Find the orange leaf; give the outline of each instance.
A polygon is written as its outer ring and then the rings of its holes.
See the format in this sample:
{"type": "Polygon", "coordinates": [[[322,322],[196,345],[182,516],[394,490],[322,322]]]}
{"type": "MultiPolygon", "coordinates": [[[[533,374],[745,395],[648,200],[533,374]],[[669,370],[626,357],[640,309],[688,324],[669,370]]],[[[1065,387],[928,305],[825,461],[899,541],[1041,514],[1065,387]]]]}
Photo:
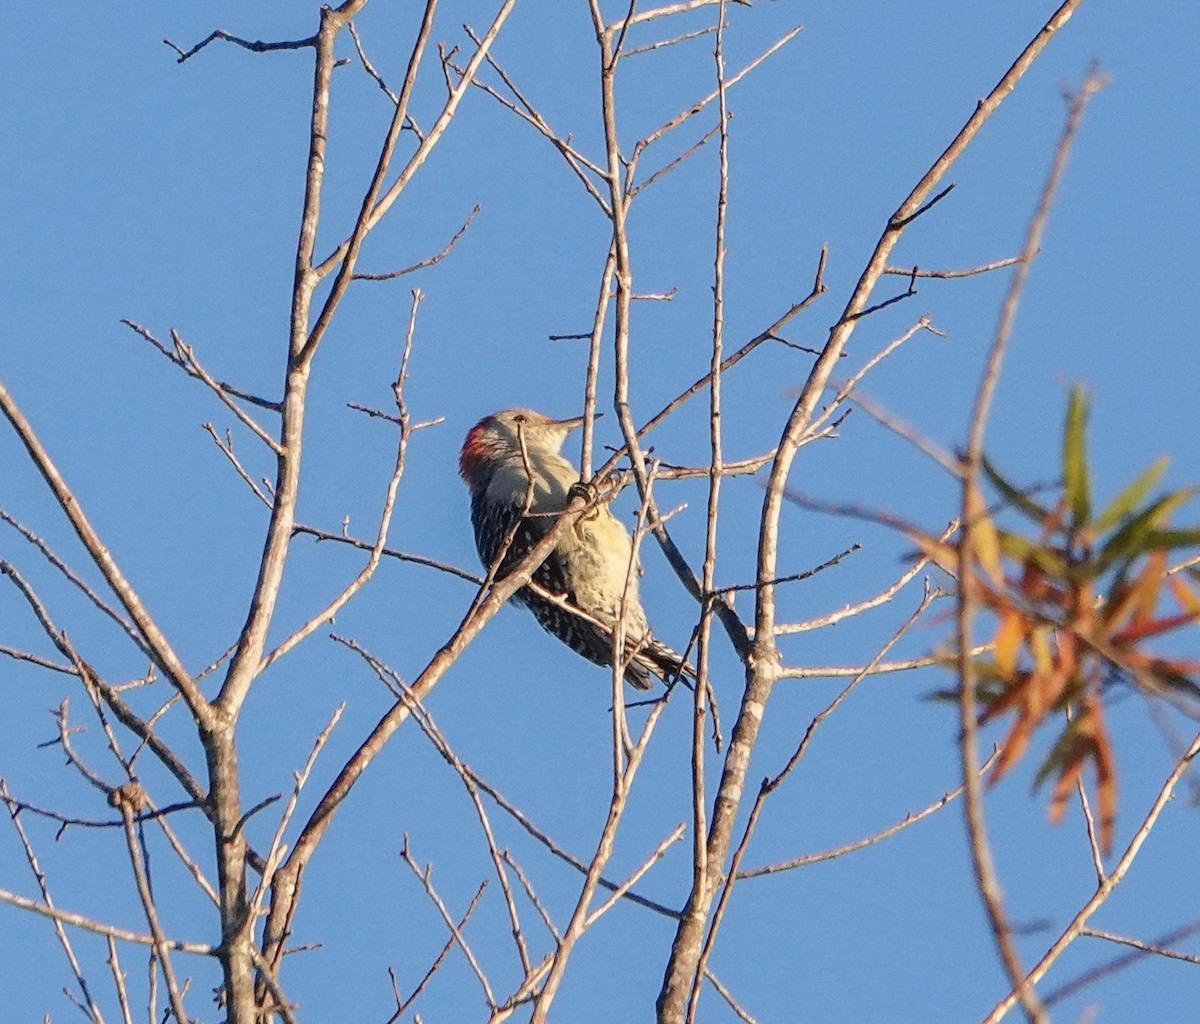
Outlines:
{"type": "Polygon", "coordinates": [[[1119,646],[1136,642],[1171,631],[1194,622],[1196,617],[1191,614],[1185,614],[1158,619],[1137,619],[1130,625],[1120,632],[1111,637],[1111,643],[1119,646]]]}
{"type": "Polygon", "coordinates": [[[1194,617],[1200,619],[1200,599],[1179,575],[1174,575],[1169,578],[1169,584],[1180,607],[1194,617]]]}
{"type": "Polygon", "coordinates": [[[979,717],[979,724],[982,725],[1010,710],[1025,700],[1025,690],[1029,677],[1028,673],[1018,673],[1016,677],[1004,691],[992,699],[979,717]]]}
{"type": "Polygon", "coordinates": [[[1089,695],[1086,703],[1089,717],[1092,721],[1092,755],[1096,779],[1100,816],[1100,845],[1106,854],[1111,848],[1118,801],[1117,796],[1115,759],[1104,723],[1102,704],[1096,696],[1089,695]]]}
{"type": "Polygon", "coordinates": [[[1023,713],[1018,715],[1001,745],[1000,755],[990,774],[989,782],[995,784],[1018,762],[1026,749],[1033,729],[1038,724],[1023,713]]]}
{"type": "Polygon", "coordinates": [[[1136,618],[1150,617],[1154,612],[1167,568],[1167,552],[1161,548],[1150,553],[1137,584],[1138,606],[1135,614],[1136,618]]]}
{"type": "Polygon", "coordinates": [[[1062,671],[1068,675],[1074,674],[1077,666],[1077,654],[1076,650],[1077,640],[1074,632],[1064,629],[1056,631],[1055,638],[1058,660],[1062,671]]]}
{"type": "Polygon", "coordinates": [[[1049,810],[1049,817],[1052,824],[1057,825],[1061,824],[1067,804],[1074,788],[1081,776],[1084,762],[1083,752],[1077,748],[1072,753],[1069,761],[1065,764],[1053,790],[1049,810]]]}
{"type": "Polygon", "coordinates": [[[1011,679],[1016,669],[1017,659],[1021,644],[1028,629],[1028,625],[1023,615],[1014,609],[1009,609],[1004,614],[996,634],[995,643],[995,658],[998,670],[1005,679],[1011,679]]]}

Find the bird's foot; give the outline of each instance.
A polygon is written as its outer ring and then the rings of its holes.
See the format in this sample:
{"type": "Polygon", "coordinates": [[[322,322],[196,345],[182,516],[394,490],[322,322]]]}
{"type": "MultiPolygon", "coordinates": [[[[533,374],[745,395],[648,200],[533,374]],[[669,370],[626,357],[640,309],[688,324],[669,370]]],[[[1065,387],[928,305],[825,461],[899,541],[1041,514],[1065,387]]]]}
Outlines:
{"type": "Polygon", "coordinates": [[[586,504],[582,519],[591,519],[596,517],[603,502],[603,497],[594,477],[592,481],[576,481],[568,490],[568,500],[573,501],[581,498],[586,504]]]}

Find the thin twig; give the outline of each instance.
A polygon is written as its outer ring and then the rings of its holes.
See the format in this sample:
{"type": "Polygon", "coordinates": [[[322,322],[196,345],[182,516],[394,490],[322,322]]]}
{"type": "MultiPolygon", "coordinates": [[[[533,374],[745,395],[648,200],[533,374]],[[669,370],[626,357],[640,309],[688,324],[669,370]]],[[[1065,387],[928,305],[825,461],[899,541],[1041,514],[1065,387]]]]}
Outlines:
{"type": "Polygon", "coordinates": [[[476,204],[462,225],[455,233],[447,244],[434,255],[398,270],[384,273],[368,273],[356,272],[353,276],[353,280],[382,281],[390,281],[422,269],[438,264],[448,256],[468,229],[476,216],[481,210],[481,204],[476,204]]]}
{"type": "MultiPolygon", "coordinates": [[[[541,900],[529,879],[509,850],[505,850],[501,852],[505,863],[512,868],[522,886],[528,898],[538,913],[543,923],[556,942],[561,941],[561,933],[555,925],[549,912],[541,900]]],[[[629,896],[628,890],[624,895],[629,896]]]]}
{"type": "MultiPolygon", "coordinates": [[[[456,941],[453,932],[431,965],[407,999],[402,999],[397,996],[397,1009],[385,1024],[394,1024],[413,1004],[443,964],[448,954],[454,947],[456,941]]],[[[457,929],[460,933],[468,922],[487,886],[481,885],[457,924],[457,929]]],[[[395,990],[395,979],[391,967],[388,974],[392,975],[393,986],[395,990]]]]}
{"type": "Polygon", "coordinates": [[[958,549],[958,601],[956,632],[960,686],[961,761],[965,788],[964,809],[977,884],[999,953],[1015,992],[1031,1021],[1039,1024],[1049,1019],[1034,986],[1034,979],[1022,967],[1002,899],[1000,887],[987,836],[980,780],[978,776],[976,685],[975,665],[970,655],[972,625],[977,606],[975,526],[969,510],[982,507],[979,480],[985,430],[992,401],[1023,290],[1035,252],[1039,250],[1046,222],[1088,99],[1104,82],[1093,72],[1069,102],[1068,115],[1035,212],[1029,224],[1020,259],[1010,282],[974,405],[962,475],[963,528],[958,549]]]}
{"type": "Polygon", "coordinates": [[[955,279],[967,277],[988,272],[1010,266],[1021,261],[1022,257],[1018,255],[973,268],[954,270],[931,270],[915,266],[908,268],[888,266],[884,268],[883,273],[887,275],[903,276],[908,278],[955,279]]]}
{"type": "Polygon", "coordinates": [[[271,508],[272,502],[249,475],[233,451],[232,438],[228,431],[226,440],[222,442],[211,422],[206,422],[201,425],[212,439],[214,443],[234,468],[236,472],[249,487],[255,495],[267,508],[271,508]]]}
{"type": "Polygon", "coordinates": [[[669,847],[682,838],[686,830],[686,824],[680,823],[673,832],[661,841],[655,849],[625,881],[615,888],[609,897],[589,914],[583,925],[584,930],[589,928],[615,905],[649,869],[663,857],[669,847]]]}
{"type": "MultiPolygon", "coordinates": [[[[495,787],[459,758],[450,745],[429,710],[418,700],[412,687],[406,686],[395,671],[375,657],[355,641],[334,634],[331,639],[353,651],[365,660],[385,684],[399,694],[408,694],[399,700],[413,715],[419,727],[438,752],[464,781],[484,792],[531,836],[557,857],[570,865],[582,874],[587,874],[587,865],[562,847],[495,787]]],[[[678,913],[670,908],[627,890],[623,898],[669,918],[678,918],[678,913]]],[[[602,877],[598,885],[610,891],[615,891],[619,884],[602,877]]]]}
{"type": "Polygon", "coordinates": [[[241,422],[277,455],[282,454],[282,446],[263,427],[236,404],[221,384],[212,377],[198,361],[192,347],[184,343],[178,331],[172,327],[170,332],[173,343],[183,365],[208,386],[241,422]]]}
{"type": "Polygon", "coordinates": [[[1146,953],[1150,953],[1195,964],[1200,964],[1200,956],[1171,949],[1160,944],[1146,943],[1135,938],[1117,935],[1110,932],[1084,927],[1080,929],[1080,935],[1102,939],[1114,943],[1128,946],[1146,953]]]}
{"type": "MultiPolygon", "coordinates": [[[[53,909],[54,905],[47,879],[20,820],[20,808],[9,792],[6,781],[0,777],[0,798],[7,808],[13,825],[23,849],[28,865],[36,880],[46,906],[53,909]]],[[[54,927],[56,936],[87,1004],[86,1011],[95,1024],[104,1024],[104,1018],[91,993],[90,988],[61,919],[54,918],[54,927]]]]}
{"type": "MultiPolygon", "coordinates": [[[[711,103],[718,99],[720,90],[715,89],[637,142],[634,148],[635,158],[665,135],[701,111],[711,103]]],[[[735,73],[723,79],[723,89],[727,90],[736,84],[798,35],[803,29],[803,25],[798,25],[773,42],[769,47],[735,73]]],[[[719,0],[705,0],[705,4],[716,3],[719,0]]],[[[641,17],[636,15],[635,20],[641,17]]]]}
{"type": "MultiPolygon", "coordinates": [[[[1144,949],[1135,946],[1132,951],[1121,955],[1083,972],[1046,993],[1044,1000],[1048,1007],[1130,966],[1144,961],[1149,954],[1169,956],[1178,952],[1169,948],[1169,944],[1191,936],[1200,930],[1200,922],[1193,922],[1170,931],[1151,944],[1145,944],[1150,948],[1144,949]]],[[[1085,927],[1080,934],[1108,938],[1107,934],[1097,932],[1085,927]]],[[[1120,937],[1114,936],[1118,944],[1126,944],[1119,941],[1120,937]]],[[[1191,954],[1181,954],[1185,957],[1191,954]]]]}
{"type": "Polygon", "coordinates": [[[138,839],[137,827],[134,821],[135,806],[132,799],[123,798],[117,801],[124,820],[126,841],[137,888],[152,936],[174,1015],[177,1021],[189,1021],[183,1006],[182,992],[175,974],[170,954],[172,946],[165,937],[158,915],[154,897],[152,893],[144,852],[138,839]]]}
{"type": "Polygon", "coordinates": [[[312,48],[316,43],[316,36],[298,40],[269,42],[248,40],[234,35],[224,30],[216,30],[186,51],[167,38],[162,42],[178,54],[177,63],[182,64],[214,41],[225,41],[255,53],[312,48]]]}
{"type": "Polygon", "coordinates": [[[0,381],[0,408],[25,447],[32,462],[42,476],[63,513],[71,524],[95,565],[118,598],[136,627],[151,655],[169,681],[182,693],[191,711],[202,724],[210,721],[211,713],[206,701],[166,637],[142,603],[139,595],[126,578],[83,510],[81,503],[68,485],[31,425],[5,387],[0,381]]]}
{"type": "MultiPolygon", "coordinates": [[[[835,678],[856,676],[868,666],[827,666],[781,667],[779,679],[835,678]]],[[[933,654],[909,659],[879,663],[872,668],[870,675],[886,674],[945,664],[946,655],[933,654]]],[[[971,651],[971,656],[976,657],[993,649],[993,645],[989,643],[975,646],[971,651]]]]}
{"type": "Polygon", "coordinates": [[[356,576],[320,611],[311,617],[262,659],[259,669],[260,673],[334,617],[372,577],[381,559],[391,521],[399,484],[404,471],[408,443],[410,435],[408,411],[403,396],[408,360],[412,349],[418,309],[424,295],[418,290],[414,290],[399,370],[393,389],[400,420],[394,467],[386,488],[376,538],[366,563],[356,576]]]}
{"type": "Polygon", "coordinates": [[[317,758],[336,726],[346,706],[344,701],[335,708],[330,719],[315,740],[304,765],[300,771],[293,773],[294,781],[292,793],[278,822],[266,857],[264,869],[251,902],[251,914],[256,917],[260,914],[265,896],[270,887],[276,869],[284,853],[283,837],[298,805],[300,794],[310,775],[317,758]]]}
{"type": "Polygon", "coordinates": [[[927,330],[939,336],[945,336],[933,327],[929,315],[925,314],[916,323],[890,342],[863,365],[861,369],[839,386],[835,396],[821,414],[813,420],[807,435],[812,436],[826,424],[867,374],[920,331],[927,330]]]}
{"type": "Polygon", "coordinates": [[[118,998],[118,1003],[122,1013],[123,1024],[133,1024],[132,1009],[128,996],[125,981],[125,974],[121,967],[117,950],[116,942],[112,936],[107,936],[106,940],[108,952],[107,962],[110,968],[118,998]]]}
{"type": "MultiPolygon", "coordinates": [[[[798,582],[812,577],[835,566],[850,555],[862,549],[863,545],[856,541],[848,548],[831,557],[821,564],[809,569],[761,583],[742,584],[717,588],[713,592],[717,594],[725,594],[742,591],[752,591],[764,586],[776,586],[791,582],[798,582]]],[[[777,629],[776,633],[784,633],[784,629],[777,629]]]]}
{"type": "MultiPolygon", "coordinates": [[[[1039,982],[1062,953],[1082,932],[1091,916],[1108,898],[1124,878],[1172,795],[1181,778],[1200,752],[1200,733],[1198,733],[1184,754],[1177,762],[1164,782],[1146,815],[1125,850],[1103,882],[1081,908],[1060,936],[1022,981],[1022,987],[1031,987],[1039,982]]],[[[1016,988],[998,1003],[981,1024],[998,1024],[1019,998],[1016,988]]]]}
{"type": "MultiPolygon", "coordinates": [[[[696,631],[698,673],[694,690],[690,763],[691,773],[692,853],[693,888],[706,884],[710,874],[707,841],[708,826],[704,723],[708,711],[707,698],[711,690],[709,675],[712,617],[721,598],[714,592],[717,552],[719,505],[723,465],[722,399],[722,372],[724,337],[724,283],[726,248],[725,239],[729,182],[729,114],[727,104],[727,80],[724,56],[725,4],[722,0],[718,8],[713,54],[718,110],[719,135],[713,268],[713,300],[709,386],[708,434],[710,471],[707,489],[704,561],[702,567],[701,591],[718,599],[703,601],[696,631]]],[[[703,965],[689,997],[687,1012],[688,1024],[693,1020],[697,1007],[703,965]]]]}
{"type": "MultiPolygon", "coordinates": [[[[593,162],[572,145],[569,139],[557,134],[541,113],[523,93],[490,52],[487,58],[490,67],[499,75],[505,86],[517,100],[513,103],[487,84],[477,80],[474,84],[502,105],[535,128],[549,141],[566,161],[588,193],[607,215],[609,206],[588,174],[603,177],[603,171],[593,162]]],[[[464,24],[464,29],[475,44],[479,46],[479,39],[470,27],[464,24]]],[[[455,71],[461,76],[466,73],[455,65],[455,71]]]]}
{"type": "MultiPolygon", "coordinates": [[[[0,889],[0,901],[94,933],[137,944],[154,947],[159,940],[152,935],[143,934],[97,921],[88,917],[24,897],[5,889],[0,889]]],[[[162,941],[172,950],[191,954],[214,957],[218,954],[216,948],[206,943],[180,941],[164,937],[162,941]]]]}
{"type": "Polygon", "coordinates": [[[117,625],[143,653],[149,657],[151,653],[141,636],[129,621],[100,597],[89,584],[71,569],[53,550],[46,541],[4,510],[0,508],[0,519],[9,524],[42,554],[44,558],[74,586],[84,594],[92,604],[117,625]]]}
{"type": "MultiPolygon", "coordinates": [[[[161,353],[169,361],[194,379],[201,379],[195,369],[179,353],[156,337],[148,328],[128,318],[124,318],[119,321],[135,332],[161,353]]],[[[223,381],[217,381],[219,388],[229,396],[235,397],[254,405],[277,413],[282,411],[282,403],[277,401],[265,398],[243,390],[223,381]]]]}
{"type": "Polygon", "coordinates": [[[429,712],[397,674],[356,643],[336,636],[334,639],[360,654],[395,696],[406,702],[418,726],[463,782],[481,826],[505,901],[512,933],[523,970],[529,972],[531,965],[503,856],[497,845],[490,820],[479,796],[479,788],[470,769],[455,753],[429,712]]]}
{"type": "MultiPolygon", "coordinates": [[[[825,627],[887,603],[905,586],[923,570],[928,563],[928,557],[922,556],[883,591],[863,601],[845,605],[835,611],[813,619],[796,623],[777,625],[776,635],[787,635],[825,627]]],[[[938,539],[944,543],[958,528],[958,519],[951,522],[938,539]]]]}
{"type": "MultiPolygon", "coordinates": [[[[385,547],[381,552],[381,556],[435,569],[461,579],[480,587],[484,581],[479,575],[442,561],[385,547]]],[[[375,542],[331,532],[302,524],[294,524],[293,534],[310,536],[320,542],[332,541],[368,551],[374,550],[375,542]]]]}
{"type": "Polygon", "coordinates": [[[622,59],[645,53],[650,52],[709,34],[716,30],[716,26],[706,26],[706,27],[663,40],[624,51],[621,55],[622,59]]]}
{"type": "MultiPolygon", "coordinates": [[[[739,871],[737,875],[738,880],[764,876],[834,859],[875,844],[917,823],[946,806],[963,792],[961,784],[924,808],[914,813],[910,812],[901,820],[876,833],[855,841],[817,853],[809,854],[783,861],[739,871]]],[[[981,767],[980,774],[984,775],[999,754],[998,747],[981,767]]]]}
{"type": "Polygon", "coordinates": [[[746,1024],[760,1024],[757,1020],[736,1001],[728,989],[710,969],[706,967],[704,976],[709,981],[730,1007],[738,1018],[746,1024]]]}
{"type": "Polygon", "coordinates": [[[395,105],[399,105],[399,98],[395,92],[388,87],[386,83],[367,57],[359,35],[352,21],[347,24],[347,28],[354,43],[356,51],[366,72],[395,105]]]}
{"type": "MultiPolygon", "coordinates": [[[[427,894],[439,912],[457,944],[462,951],[481,986],[490,1009],[494,1010],[497,1006],[490,984],[475,955],[463,935],[463,929],[458,926],[435,889],[431,881],[432,865],[428,865],[423,869],[416,863],[410,852],[408,838],[406,833],[401,851],[401,858],[421,882],[427,894]]],[[[489,881],[485,879],[481,882],[478,892],[482,893],[489,881]]]]}

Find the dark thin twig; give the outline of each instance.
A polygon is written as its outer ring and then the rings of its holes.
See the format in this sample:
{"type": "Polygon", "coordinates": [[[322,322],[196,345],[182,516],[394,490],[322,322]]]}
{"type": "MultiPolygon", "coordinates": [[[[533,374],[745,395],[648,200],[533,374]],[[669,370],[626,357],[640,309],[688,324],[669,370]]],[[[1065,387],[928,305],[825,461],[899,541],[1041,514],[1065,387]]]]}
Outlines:
{"type": "MultiPolygon", "coordinates": [[[[382,556],[435,569],[457,577],[478,586],[484,582],[478,575],[438,560],[385,547],[381,551],[382,556]]],[[[330,541],[344,544],[363,550],[371,551],[373,543],[361,539],[338,534],[301,524],[296,524],[293,528],[293,535],[308,535],[321,542],[330,541]]]]}
{"type": "Polygon", "coordinates": [[[399,105],[399,97],[386,83],[370,61],[366,54],[354,23],[350,21],[347,26],[359,57],[365,71],[377,84],[394,105],[399,105]]]}
{"type": "MultiPolygon", "coordinates": [[[[59,822],[62,826],[100,829],[111,828],[123,828],[124,818],[113,820],[80,818],[45,808],[14,798],[11,803],[16,812],[27,812],[50,820],[59,822]]],[[[200,808],[200,803],[190,800],[140,812],[134,815],[134,822],[140,823],[166,817],[177,812],[200,808]]]]}
{"type": "MultiPolygon", "coordinates": [[[[455,938],[453,932],[430,967],[407,999],[399,998],[393,969],[389,966],[388,971],[393,983],[393,989],[397,994],[397,1009],[385,1024],[394,1024],[413,1004],[442,965],[445,959],[455,944],[455,938]]],[[[464,928],[475,909],[486,888],[485,882],[478,889],[457,925],[459,933],[464,928]]]]}
{"type": "Polygon", "coordinates": [[[144,655],[152,656],[150,649],[131,622],[113,608],[81,577],[70,568],[56,553],[46,541],[4,510],[0,508],[0,519],[9,524],[40,552],[47,561],[78,589],[105,615],[121,628],[144,655]]]}
{"type": "Polygon", "coordinates": [[[718,588],[713,591],[717,595],[743,591],[755,590],[764,586],[774,586],[786,583],[804,580],[835,566],[851,554],[861,550],[863,546],[860,542],[855,542],[850,547],[835,555],[823,563],[813,568],[764,582],[752,584],[742,584],[718,588]]]}
{"type": "MultiPolygon", "coordinates": [[[[203,379],[196,369],[183,357],[152,334],[147,328],[127,318],[122,318],[120,322],[131,329],[154,347],[166,358],[193,378],[199,380],[203,379]]],[[[282,412],[282,402],[266,399],[248,392],[222,381],[216,380],[218,388],[230,395],[262,408],[275,412],[282,412]]]]}
{"type": "Polygon", "coordinates": [[[352,275],[352,280],[383,281],[389,281],[428,267],[436,265],[448,256],[468,229],[476,216],[482,209],[481,204],[476,204],[466,220],[442,249],[434,255],[418,262],[398,270],[382,273],[363,273],[357,272],[352,275]]]}
{"type": "Polygon", "coordinates": [[[299,40],[269,42],[248,40],[234,35],[224,30],[215,30],[202,40],[186,51],[170,40],[164,38],[163,43],[172,49],[178,56],[177,63],[182,64],[214,41],[222,41],[230,43],[255,53],[312,48],[316,46],[317,39],[315,35],[299,40]]]}
{"type": "Polygon", "coordinates": [[[918,208],[915,212],[908,216],[894,222],[897,227],[906,227],[933,207],[952,192],[956,188],[956,183],[951,183],[925,203],[918,208]]]}

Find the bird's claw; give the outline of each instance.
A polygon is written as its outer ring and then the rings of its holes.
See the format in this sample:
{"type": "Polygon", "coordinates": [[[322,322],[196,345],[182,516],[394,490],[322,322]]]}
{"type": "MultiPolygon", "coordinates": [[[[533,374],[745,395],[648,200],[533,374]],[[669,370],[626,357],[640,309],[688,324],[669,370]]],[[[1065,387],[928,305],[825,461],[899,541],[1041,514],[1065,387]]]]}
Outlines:
{"type": "Polygon", "coordinates": [[[580,498],[585,502],[585,508],[581,516],[582,519],[593,519],[599,514],[599,508],[601,504],[601,497],[599,489],[594,480],[589,482],[581,481],[574,482],[568,490],[568,502],[580,498]]]}

